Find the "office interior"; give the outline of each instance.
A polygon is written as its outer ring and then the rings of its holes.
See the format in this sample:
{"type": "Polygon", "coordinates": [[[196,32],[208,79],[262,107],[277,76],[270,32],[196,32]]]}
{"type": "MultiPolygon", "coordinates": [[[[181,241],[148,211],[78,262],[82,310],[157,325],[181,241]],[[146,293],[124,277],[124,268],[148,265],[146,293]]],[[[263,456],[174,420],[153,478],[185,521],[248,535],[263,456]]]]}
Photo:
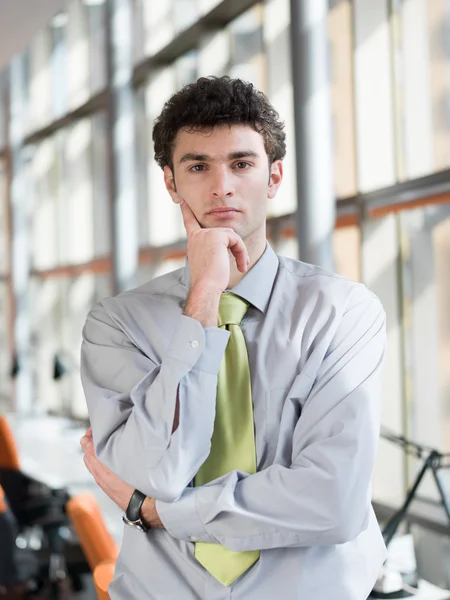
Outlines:
{"type": "MultiPolygon", "coordinates": [[[[97,301],[184,265],[187,242],[180,214],[166,193],[161,173],[152,156],[151,128],[166,99],[182,86],[202,76],[229,74],[249,81],[266,93],[286,123],[287,147],[284,184],[269,206],[268,239],[278,254],[309,261],[314,256],[313,235],[329,244],[331,254],[316,252],[317,261],[348,278],[363,282],[380,297],[387,314],[388,348],[383,372],[382,429],[373,481],[373,504],[382,525],[394,517],[432,450],[435,456],[394,534],[412,540],[417,576],[442,591],[450,589],[450,358],[450,0],[184,0],[60,0],[43,19],[23,9],[21,21],[30,20],[30,35],[0,64],[0,413],[10,428],[18,456],[17,468],[54,490],[68,490],[60,504],[87,493],[92,494],[112,541],[120,545],[121,513],[85,472],[78,441],[89,420],[79,374],[81,331],[88,311],[97,301]],[[317,44],[297,44],[302,28],[312,27],[317,44]],[[299,176],[299,166],[312,168],[307,187],[299,176]],[[320,184],[328,178],[331,183],[328,194],[320,184]],[[304,127],[306,115],[311,114],[311,128],[304,127]],[[306,77],[307,70],[327,77],[306,77]]],[[[86,570],[88,583],[64,598],[97,598],[89,575],[92,565],[86,570]]]]}

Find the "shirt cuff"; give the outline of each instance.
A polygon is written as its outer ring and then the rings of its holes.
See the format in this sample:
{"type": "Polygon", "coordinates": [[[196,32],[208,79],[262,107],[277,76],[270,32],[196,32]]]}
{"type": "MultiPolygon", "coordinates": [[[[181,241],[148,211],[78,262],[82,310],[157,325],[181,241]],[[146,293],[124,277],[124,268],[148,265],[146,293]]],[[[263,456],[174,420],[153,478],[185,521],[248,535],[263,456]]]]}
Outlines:
{"type": "Polygon", "coordinates": [[[156,500],[155,507],[161,521],[164,526],[170,535],[177,539],[188,542],[200,542],[219,543],[205,529],[196,509],[196,496],[203,489],[201,488],[187,488],[176,502],[165,502],[160,500],[156,500]]]}
{"type": "Polygon", "coordinates": [[[181,315],[179,323],[173,335],[166,353],[167,358],[174,360],[181,365],[183,365],[182,370],[187,372],[195,366],[199,369],[206,372],[217,375],[219,371],[221,362],[230,336],[229,331],[214,327],[204,328],[200,322],[193,318],[186,315],[181,315]]]}

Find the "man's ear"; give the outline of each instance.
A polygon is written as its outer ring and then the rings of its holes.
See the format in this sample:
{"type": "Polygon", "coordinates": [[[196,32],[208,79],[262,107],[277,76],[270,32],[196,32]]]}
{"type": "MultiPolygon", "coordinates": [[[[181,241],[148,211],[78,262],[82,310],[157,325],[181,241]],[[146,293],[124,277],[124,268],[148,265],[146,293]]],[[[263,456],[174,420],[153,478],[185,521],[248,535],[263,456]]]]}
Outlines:
{"type": "Polygon", "coordinates": [[[173,171],[167,164],[164,168],[164,180],[166,188],[175,204],[180,204],[180,199],[177,192],[176,187],[173,171]]]}
{"type": "Polygon", "coordinates": [[[282,181],[283,177],[283,164],[281,160],[275,160],[270,167],[270,175],[268,193],[268,198],[274,198],[282,181]]]}

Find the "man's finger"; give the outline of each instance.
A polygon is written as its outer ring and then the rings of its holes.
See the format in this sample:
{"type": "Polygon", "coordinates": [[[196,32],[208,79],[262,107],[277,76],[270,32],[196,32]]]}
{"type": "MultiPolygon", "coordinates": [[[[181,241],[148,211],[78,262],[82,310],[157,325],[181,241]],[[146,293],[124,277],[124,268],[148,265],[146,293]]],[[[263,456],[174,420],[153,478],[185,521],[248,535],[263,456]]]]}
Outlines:
{"type": "Polygon", "coordinates": [[[92,456],[88,454],[84,454],[83,459],[85,465],[89,472],[95,477],[94,472],[94,470],[92,460],[92,456]]]}
{"type": "Polygon", "coordinates": [[[197,231],[201,230],[201,227],[194,214],[190,208],[184,200],[181,200],[180,205],[181,210],[183,218],[184,224],[188,237],[197,231]]]}
{"type": "Polygon", "coordinates": [[[93,442],[91,438],[85,435],[81,438],[80,443],[82,449],[85,453],[89,453],[90,455],[95,456],[95,451],[93,442]]]}
{"type": "Polygon", "coordinates": [[[229,249],[235,258],[238,270],[244,273],[247,271],[250,261],[248,252],[247,248],[245,244],[240,236],[236,234],[235,236],[229,235],[229,249]]]}

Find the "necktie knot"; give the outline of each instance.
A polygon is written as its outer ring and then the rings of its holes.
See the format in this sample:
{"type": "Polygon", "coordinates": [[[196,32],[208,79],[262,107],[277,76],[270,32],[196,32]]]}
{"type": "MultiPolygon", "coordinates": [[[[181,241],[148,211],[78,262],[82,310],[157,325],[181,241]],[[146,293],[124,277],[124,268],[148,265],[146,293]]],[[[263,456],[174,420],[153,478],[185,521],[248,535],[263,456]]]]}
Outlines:
{"type": "Polygon", "coordinates": [[[218,323],[219,327],[233,324],[240,326],[242,320],[247,311],[249,304],[241,298],[229,292],[226,292],[221,295],[219,307],[218,323]]]}

